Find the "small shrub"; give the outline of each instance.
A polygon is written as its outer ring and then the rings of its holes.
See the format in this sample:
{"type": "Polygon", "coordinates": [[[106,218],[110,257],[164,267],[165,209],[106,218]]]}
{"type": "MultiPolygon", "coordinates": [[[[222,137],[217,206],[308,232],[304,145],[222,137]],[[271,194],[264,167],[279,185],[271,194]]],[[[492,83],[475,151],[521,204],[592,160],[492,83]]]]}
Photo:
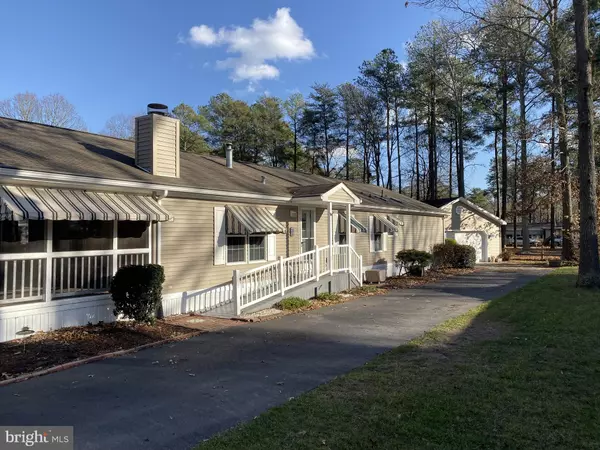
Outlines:
{"type": "Polygon", "coordinates": [[[331,293],[323,292],[314,297],[315,300],[330,302],[338,302],[342,300],[342,296],[338,294],[334,293],[331,293]]]}
{"type": "Polygon", "coordinates": [[[400,251],[396,254],[396,262],[410,274],[417,276],[421,276],[424,270],[430,263],[432,259],[431,253],[418,250],[413,249],[400,251]]]}
{"type": "Polygon", "coordinates": [[[502,252],[500,256],[501,257],[503,261],[511,261],[509,260],[513,257],[512,256],[511,252],[505,250],[505,251],[502,252]]]}
{"type": "Polygon", "coordinates": [[[466,245],[456,245],[454,264],[454,268],[474,268],[476,264],[476,251],[474,247],[466,245]]]}
{"type": "Polygon", "coordinates": [[[471,246],[455,244],[435,244],[433,251],[433,265],[437,268],[474,268],[476,261],[476,250],[471,246]]]}
{"type": "Polygon", "coordinates": [[[458,245],[457,241],[455,239],[451,238],[446,238],[445,240],[445,244],[448,245],[458,245]]]}
{"type": "Polygon", "coordinates": [[[115,307],[114,311],[115,317],[121,314],[126,318],[132,319],[139,322],[152,323],[155,321],[156,315],[162,299],[162,285],[165,279],[163,267],[159,265],[150,264],[146,265],[135,265],[120,267],[112,280],[110,290],[115,307]]]}
{"type": "Polygon", "coordinates": [[[311,301],[298,297],[288,297],[290,298],[285,298],[273,306],[279,309],[284,310],[296,310],[304,308],[310,306],[311,301]]]}

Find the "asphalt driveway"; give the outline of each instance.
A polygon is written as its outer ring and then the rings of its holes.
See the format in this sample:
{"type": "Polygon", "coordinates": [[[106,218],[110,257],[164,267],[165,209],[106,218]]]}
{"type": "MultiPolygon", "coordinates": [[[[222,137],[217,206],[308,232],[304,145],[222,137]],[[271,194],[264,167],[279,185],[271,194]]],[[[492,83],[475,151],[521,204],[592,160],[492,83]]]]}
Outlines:
{"type": "Polygon", "coordinates": [[[249,420],[266,410],[363,364],[378,354],[404,343],[448,318],[458,315],[482,302],[495,298],[524,285],[548,271],[537,269],[519,268],[500,270],[486,268],[474,274],[452,278],[423,288],[393,291],[387,295],[367,298],[262,323],[233,327],[222,332],[205,334],[185,341],[91,364],[0,388],[0,425],[71,425],[75,427],[75,449],[187,449],[199,442],[240,422],[249,420]]]}

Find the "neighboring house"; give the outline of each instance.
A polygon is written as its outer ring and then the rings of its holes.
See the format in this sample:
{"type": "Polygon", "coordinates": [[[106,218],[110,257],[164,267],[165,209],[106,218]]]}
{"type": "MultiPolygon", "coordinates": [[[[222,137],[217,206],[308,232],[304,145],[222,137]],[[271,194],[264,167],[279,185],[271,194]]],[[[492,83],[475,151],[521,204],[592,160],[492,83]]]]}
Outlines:
{"type": "Polygon", "coordinates": [[[199,312],[231,316],[267,305],[286,295],[311,296],[320,291],[336,291],[361,284],[364,270],[374,267],[394,273],[394,255],[398,250],[414,248],[428,250],[444,240],[444,212],[418,201],[379,187],[247,163],[232,162],[231,150],[226,158],[179,152],[179,122],[157,110],[136,119],[136,139],[132,141],[9,119],[0,119],[0,341],[13,339],[24,326],[37,331],[114,320],[112,302],[107,292],[112,276],[121,265],[155,262],[164,266],[166,275],[162,308],[165,315],[199,312]]]}
{"type": "MultiPolygon", "coordinates": [[[[529,236],[531,240],[544,243],[551,237],[551,222],[546,222],[544,223],[529,223],[529,236]]],[[[507,242],[509,245],[514,243],[513,237],[514,235],[514,224],[509,223],[507,227],[506,234],[507,242]]],[[[553,236],[558,237],[562,237],[562,225],[556,223],[553,236]]],[[[522,239],[523,235],[521,222],[517,222],[517,228],[516,237],[522,239]]]]}
{"type": "Polygon", "coordinates": [[[502,253],[501,234],[501,226],[506,224],[506,222],[465,198],[459,197],[434,200],[427,203],[451,214],[451,218],[446,224],[446,237],[455,239],[460,244],[470,245],[475,248],[478,262],[485,262],[494,260],[502,253]]]}

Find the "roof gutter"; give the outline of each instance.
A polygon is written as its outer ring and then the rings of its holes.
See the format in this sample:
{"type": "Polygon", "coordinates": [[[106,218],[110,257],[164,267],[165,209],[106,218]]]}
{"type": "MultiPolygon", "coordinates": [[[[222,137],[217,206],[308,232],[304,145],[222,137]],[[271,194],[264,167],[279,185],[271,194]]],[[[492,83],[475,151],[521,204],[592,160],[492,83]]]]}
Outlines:
{"type": "Polygon", "coordinates": [[[390,207],[381,206],[365,205],[361,205],[352,207],[353,210],[366,211],[375,210],[379,210],[388,212],[393,213],[404,213],[414,215],[422,215],[440,217],[446,217],[450,214],[441,210],[437,211],[421,210],[416,210],[404,208],[390,207]]]}
{"type": "Polygon", "coordinates": [[[153,191],[189,194],[241,199],[254,199],[266,201],[287,202],[291,199],[291,196],[272,196],[261,194],[222,191],[161,184],[149,183],[82,176],[80,175],[71,175],[6,168],[0,168],[0,181],[5,182],[19,182],[30,181],[44,183],[53,182],[62,184],[81,189],[83,184],[86,187],[92,187],[104,189],[111,188],[123,188],[132,190],[153,191]]]}

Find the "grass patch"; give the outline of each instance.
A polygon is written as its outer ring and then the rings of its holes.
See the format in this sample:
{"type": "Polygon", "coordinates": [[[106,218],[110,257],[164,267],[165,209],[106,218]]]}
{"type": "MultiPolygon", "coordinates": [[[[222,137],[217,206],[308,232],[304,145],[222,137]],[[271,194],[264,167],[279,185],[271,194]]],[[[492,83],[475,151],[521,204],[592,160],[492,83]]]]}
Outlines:
{"type": "Polygon", "coordinates": [[[364,366],[266,413],[254,420],[200,445],[198,449],[352,449],[381,448],[387,449],[572,448],[600,448],[600,332],[600,292],[574,288],[577,272],[572,268],[562,268],[505,297],[482,305],[466,314],[446,322],[405,345],[374,359],[364,366]]]}
{"type": "Polygon", "coordinates": [[[274,305],[274,307],[282,310],[286,310],[291,311],[309,307],[311,303],[310,301],[299,297],[288,297],[290,298],[285,298],[281,300],[281,301],[274,305]]]}
{"type": "Polygon", "coordinates": [[[334,293],[323,292],[314,297],[314,300],[325,302],[338,302],[342,300],[343,298],[341,295],[334,293]]]}
{"type": "Polygon", "coordinates": [[[346,292],[354,296],[369,295],[377,294],[383,292],[384,290],[381,286],[371,285],[362,285],[364,286],[354,288],[347,291],[346,292]]]}

